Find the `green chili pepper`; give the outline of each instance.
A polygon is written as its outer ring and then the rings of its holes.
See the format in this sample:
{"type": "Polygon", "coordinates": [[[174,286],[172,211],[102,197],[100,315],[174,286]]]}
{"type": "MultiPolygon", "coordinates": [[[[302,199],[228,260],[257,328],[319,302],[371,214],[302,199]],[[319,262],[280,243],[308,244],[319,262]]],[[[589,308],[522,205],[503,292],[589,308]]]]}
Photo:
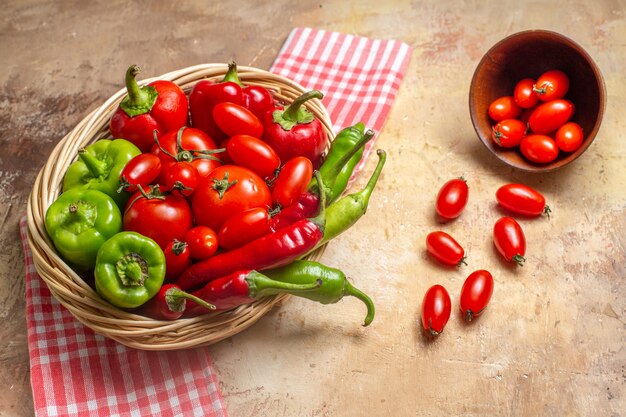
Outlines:
{"type": "Polygon", "coordinates": [[[60,254],[68,262],[81,269],[90,269],[94,267],[98,250],[105,241],[122,230],[122,218],[120,210],[112,199],[107,195],[97,190],[72,189],[63,193],[51,204],[46,213],[45,220],[46,231],[60,254]]]}
{"type": "Polygon", "coordinates": [[[98,252],[94,274],[96,289],[101,296],[115,306],[122,308],[135,308],[141,306],[155,295],[159,290],[164,280],[165,274],[165,256],[163,252],[155,241],[136,232],[125,231],[117,234],[103,244],[98,252]]]}
{"type": "Polygon", "coordinates": [[[124,139],[101,139],[93,144],[79,150],[78,155],[79,159],[70,165],[64,177],[63,186],[64,191],[75,188],[96,189],[103,192],[113,198],[118,206],[122,209],[131,194],[125,192],[117,193],[120,175],[125,165],[134,157],[142,153],[135,145],[124,139]]]}

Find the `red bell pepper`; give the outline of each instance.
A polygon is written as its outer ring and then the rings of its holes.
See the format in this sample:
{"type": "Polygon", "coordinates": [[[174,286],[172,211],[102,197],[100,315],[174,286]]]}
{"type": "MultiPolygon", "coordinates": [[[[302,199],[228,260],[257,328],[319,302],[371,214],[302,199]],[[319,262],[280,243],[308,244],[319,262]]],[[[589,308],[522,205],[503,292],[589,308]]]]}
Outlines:
{"type": "Polygon", "coordinates": [[[188,100],[183,90],[176,84],[170,81],[162,80],[154,81],[140,88],[135,78],[141,69],[136,65],[131,65],[126,72],[125,81],[128,94],[122,101],[111,118],[109,127],[113,137],[126,139],[133,143],[143,152],[148,152],[154,143],[154,131],[157,131],[158,137],[170,131],[177,130],[186,125],[188,118],[188,100]]]}
{"type": "Polygon", "coordinates": [[[277,153],[282,161],[288,161],[297,156],[307,157],[312,162],[314,169],[318,169],[322,162],[323,156],[329,142],[322,124],[315,116],[303,106],[306,101],[315,98],[319,99],[323,98],[323,94],[315,89],[296,98],[293,103],[284,108],[279,106],[273,111],[269,111],[264,114],[262,120],[264,131],[263,140],[269,144],[277,153]]]}
{"type": "Polygon", "coordinates": [[[239,85],[242,89],[242,94],[244,102],[244,106],[259,118],[274,107],[274,99],[269,90],[261,86],[255,85],[244,85],[239,78],[236,63],[230,61],[228,71],[224,77],[224,81],[230,81],[239,85]]]}

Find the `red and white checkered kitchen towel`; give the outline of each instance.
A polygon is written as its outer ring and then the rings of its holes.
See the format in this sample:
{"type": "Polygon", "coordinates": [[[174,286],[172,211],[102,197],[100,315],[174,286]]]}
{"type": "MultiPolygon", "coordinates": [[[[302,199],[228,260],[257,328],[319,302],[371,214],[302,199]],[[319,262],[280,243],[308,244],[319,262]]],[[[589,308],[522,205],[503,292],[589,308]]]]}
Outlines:
{"type": "MultiPolygon", "coordinates": [[[[24,217],[20,223],[26,267],[26,311],[33,397],[36,416],[107,416],[190,416],[228,416],[217,382],[208,348],[168,352],[141,351],[129,348],[95,333],[84,326],[54,299],[35,269],[26,237],[26,222],[24,217]]],[[[393,103],[412,51],[405,43],[391,40],[377,40],[320,30],[296,28],[290,34],[271,70],[294,80],[308,88],[321,90],[325,95],[323,101],[328,110],[336,131],[360,121],[379,132],[393,103]]]]}

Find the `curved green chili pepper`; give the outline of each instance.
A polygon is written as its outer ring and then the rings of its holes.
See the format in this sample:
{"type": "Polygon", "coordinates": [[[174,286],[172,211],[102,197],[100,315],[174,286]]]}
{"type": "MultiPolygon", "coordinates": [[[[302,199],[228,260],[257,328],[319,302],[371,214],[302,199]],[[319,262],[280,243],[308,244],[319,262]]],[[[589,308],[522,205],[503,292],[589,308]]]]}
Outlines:
{"type": "Polygon", "coordinates": [[[96,189],[110,196],[122,210],[130,195],[125,192],[118,193],[120,174],[127,163],[134,157],[141,153],[138,147],[124,139],[101,139],[96,142],[78,151],[79,159],[69,166],[63,180],[63,190],[66,191],[75,188],[96,189]]]}
{"type": "Polygon", "coordinates": [[[158,292],[164,280],[165,274],[165,255],[156,242],[149,238],[135,232],[125,231],[117,234],[103,244],[98,252],[94,274],[96,289],[101,296],[115,306],[122,308],[134,308],[144,304],[158,292]]]}

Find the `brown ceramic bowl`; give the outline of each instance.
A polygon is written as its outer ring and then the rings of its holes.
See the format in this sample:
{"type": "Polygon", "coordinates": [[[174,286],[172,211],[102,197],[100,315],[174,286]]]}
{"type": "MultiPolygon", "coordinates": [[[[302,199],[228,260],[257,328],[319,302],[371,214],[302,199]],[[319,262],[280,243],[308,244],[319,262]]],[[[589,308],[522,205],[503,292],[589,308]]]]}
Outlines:
{"type": "Polygon", "coordinates": [[[587,52],[579,45],[569,38],[554,32],[542,30],[529,30],[510,35],[493,46],[480,61],[474,73],[471,83],[469,97],[470,114],[474,128],[480,139],[491,152],[508,165],[527,171],[536,172],[548,172],[559,168],[573,161],[583,154],[595,138],[600,126],[605,106],[605,84],[599,69],[587,52]],[[512,94],[517,81],[527,77],[536,79],[544,72],[553,69],[560,69],[570,77],[570,88],[565,98],[571,100],[575,106],[575,113],[571,120],[581,125],[585,137],[582,145],[577,151],[570,153],[561,152],[555,161],[545,164],[536,164],[526,159],[517,148],[507,149],[499,147],[491,138],[492,127],[495,123],[488,116],[489,103],[499,97],[512,94]]]}

